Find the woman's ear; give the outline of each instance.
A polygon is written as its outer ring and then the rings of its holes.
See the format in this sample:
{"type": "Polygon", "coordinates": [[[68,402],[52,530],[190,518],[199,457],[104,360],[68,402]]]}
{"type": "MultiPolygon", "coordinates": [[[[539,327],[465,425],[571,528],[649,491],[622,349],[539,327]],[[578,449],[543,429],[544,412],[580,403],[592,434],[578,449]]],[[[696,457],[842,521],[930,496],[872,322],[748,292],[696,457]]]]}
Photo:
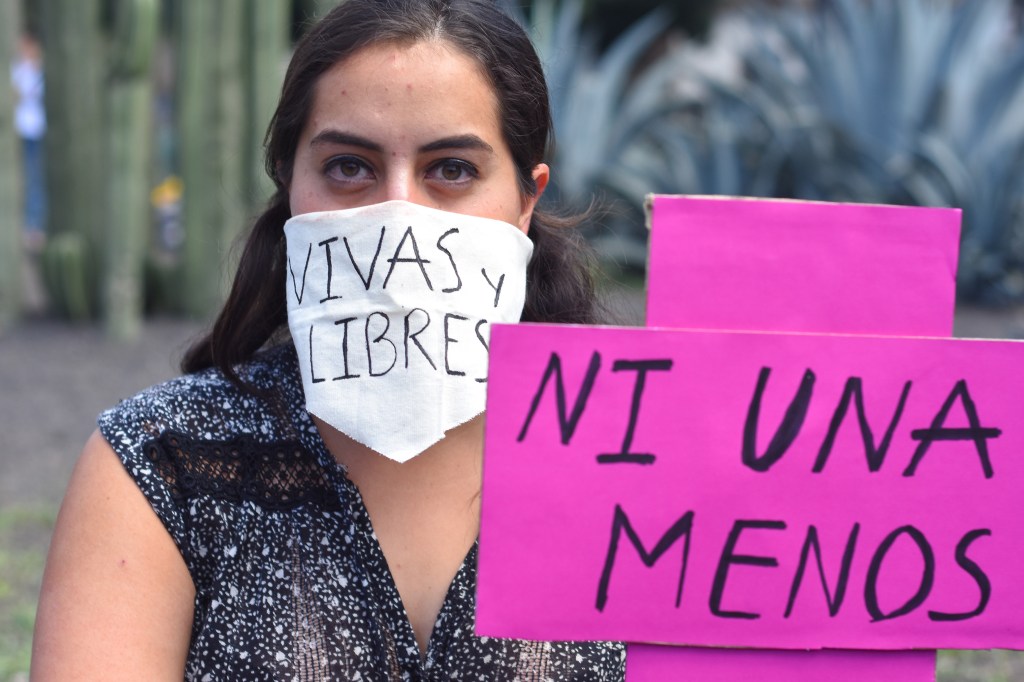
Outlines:
{"type": "Polygon", "coordinates": [[[534,167],[532,174],[536,189],[533,195],[526,195],[523,200],[522,211],[519,218],[519,228],[524,234],[528,232],[532,214],[537,203],[547,186],[550,178],[550,169],[547,164],[541,163],[534,167]]]}

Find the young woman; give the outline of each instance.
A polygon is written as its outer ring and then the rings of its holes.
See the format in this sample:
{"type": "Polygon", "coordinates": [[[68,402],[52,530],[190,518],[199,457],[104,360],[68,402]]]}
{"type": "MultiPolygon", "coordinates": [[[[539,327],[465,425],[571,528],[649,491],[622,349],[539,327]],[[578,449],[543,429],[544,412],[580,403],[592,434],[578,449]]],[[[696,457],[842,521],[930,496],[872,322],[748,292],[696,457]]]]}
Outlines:
{"type": "MultiPolygon", "coordinates": [[[[331,244],[336,264],[349,257],[368,294],[397,269],[423,273],[410,302],[395,305],[405,318],[388,319],[397,330],[404,321],[405,367],[426,361],[446,382],[465,374],[444,365],[417,341],[437,333],[441,313],[445,354],[455,341],[448,323],[469,317],[452,312],[436,313],[429,333],[429,306],[418,298],[461,290],[477,255],[489,267],[508,265],[510,282],[525,277],[525,304],[510,294],[516,320],[585,323],[594,321],[592,287],[568,221],[556,221],[536,207],[550,176],[544,161],[550,126],[547,91],[537,57],[522,29],[486,0],[348,0],[332,12],[299,42],[267,138],[267,168],[278,188],[266,212],[257,220],[242,258],[231,294],[212,331],[189,351],[183,366],[189,375],[146,391],[101,416],[99,430],[85,446],[56,525],[39,606],[32,679],[617,680],[623,677],[622,646],[609,643],[557,643],[480,639],[472,630],[482,460],[482,416],[445,422],[445,434],[413,458],[388,456],[387,431],[418,433],[416,426],[387,414],[388,401],[415,406],[406,391],[420,391],[399,372],[392,383],[370,383],[382,374],[351,369],[318,379],[314,362],[314,329],[310,323],[307,340],[302,301],[339,306],[326,326],[348,335],[349,302],[331,292],[331,244]],[[441,226],[430,255],[409,241],[411,226],[393,251],[383,246],[387,226],[414,220],[441,226]],[[310,259],[327,255],[327,297],[303,297],[310,259]],[[364,221],[377,257],[355,256],[345,229],[364,221]],[[348,416],[373,412],[369,434],[349,428],[348,416]],[[325,391],[338,413],[312,408],[311,391],[325,391]],[[364,386],[367,399],[332,393],[342,386],[364,386]],[[435,284],[437,269],[450,261],[447,286],[435,284]]],[[[365,349],[384,343],[385,331],[352,325],[352,336],[365,333],[365,349]]],[[[465,400],[472,389],[457,385],[444,399],[465,400]]],[[[490,278],[496,310],[504,279],[490,278]]]]}

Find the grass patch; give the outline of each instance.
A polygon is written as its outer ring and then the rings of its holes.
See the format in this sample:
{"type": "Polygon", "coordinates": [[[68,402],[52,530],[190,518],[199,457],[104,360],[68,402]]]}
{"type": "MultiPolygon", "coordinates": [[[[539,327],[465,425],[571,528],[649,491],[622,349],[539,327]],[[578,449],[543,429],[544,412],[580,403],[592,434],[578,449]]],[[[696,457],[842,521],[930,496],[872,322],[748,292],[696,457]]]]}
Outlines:
{"type": "Polygon", "coordinates": [[[28,674],[36,609],[45,558],[56,515],[57,508],[16,506],[0,509],[0,681],[7,681],[28,674]]]}
{"type": "Polygon", "coordinates": [[[936,682],[1015,682],[1024,679],[1024,652],[1001,650],[979,651],[959,651],[945,650],[938,653],[936,682]]]}

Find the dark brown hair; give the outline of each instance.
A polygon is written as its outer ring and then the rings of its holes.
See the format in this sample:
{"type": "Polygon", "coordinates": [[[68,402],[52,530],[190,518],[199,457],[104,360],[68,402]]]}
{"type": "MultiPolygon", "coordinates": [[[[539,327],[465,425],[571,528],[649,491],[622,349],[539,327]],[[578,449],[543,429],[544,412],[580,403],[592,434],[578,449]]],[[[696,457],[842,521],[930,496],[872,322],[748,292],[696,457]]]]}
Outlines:
{"type": "MultiPolygon", "coordinates": [[[[531,171],[544,160],[552,134],[547,88],[540,61],[523,29],[490,0],[345,0],[305,34],[297,45],[285,77],[279,104],[270,124],[265,141],[265,166],[277,189],[264,213],[256,221],[243,251],[231,292],[211,331],[188,349],[181,366],[188,373],[216,365],[234,380],[233,365],[246,360],[280,333],[287,323],[285,292],[285,250],[283,224],[291,215],[287,191],[298,143],[312,107],[317,81],[328,69],[367,46],[384,42],[411,43],[422,40],[444,40],[476,60],[496,91],[502,128],[516,167],[520,191],[532,197],[537,191],[531,171]]],[[[594,287],[587,252],[574,229],[580,220],[554,216],[537,207],[527,232],[535,247],[527,273],[527,292],[522,321],[588,324],[596,321],[594,287]]]]}

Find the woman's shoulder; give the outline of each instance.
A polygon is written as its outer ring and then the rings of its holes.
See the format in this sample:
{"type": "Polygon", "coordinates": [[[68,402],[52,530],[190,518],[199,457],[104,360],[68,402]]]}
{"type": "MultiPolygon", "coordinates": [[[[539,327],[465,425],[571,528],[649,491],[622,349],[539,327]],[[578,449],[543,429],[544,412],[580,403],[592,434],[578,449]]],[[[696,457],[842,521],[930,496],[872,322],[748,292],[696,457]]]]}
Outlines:
{"type": "Polygon", "coordinates": [[[225,502],[241,502],[256,495],[264,506],[272,506],[278,498],[303,499],[324,487],[298,495],[288,483],[299,472],[306,472],[309,479],[322,480],[320,460],[303,444],[309,435],[299,433],[314,428],[305,411],[294,349],[279,345],[234,368],[240,382],[234,382],[219,369],[209,369],[176,378],[147,389],[99,415],[99,431],[180,546],[187,542],[185,511],[192,500],[202,495],[225,502]],[[262,470],[268,468],[289,473],[270,478],[283,483],[253,488],[252,479],[266,480],[262,470]]]}
{"type": "Polygon", "coordinates": [[[270,440],[280,440],[280,430],[289,431],[288,422],[295,417],[293,407],[298,399],[301,405],[301,388],[293,349],[283,345],[262,352],[249,361],[234,367],[239,382],[234,381],[216,367],[181,376],[148,388],[124,400],[101,414],[98,421],[101,431],[114,448],[136,446],[168,431],[207,440],[226,440],[243,433],[270,440]]]}

